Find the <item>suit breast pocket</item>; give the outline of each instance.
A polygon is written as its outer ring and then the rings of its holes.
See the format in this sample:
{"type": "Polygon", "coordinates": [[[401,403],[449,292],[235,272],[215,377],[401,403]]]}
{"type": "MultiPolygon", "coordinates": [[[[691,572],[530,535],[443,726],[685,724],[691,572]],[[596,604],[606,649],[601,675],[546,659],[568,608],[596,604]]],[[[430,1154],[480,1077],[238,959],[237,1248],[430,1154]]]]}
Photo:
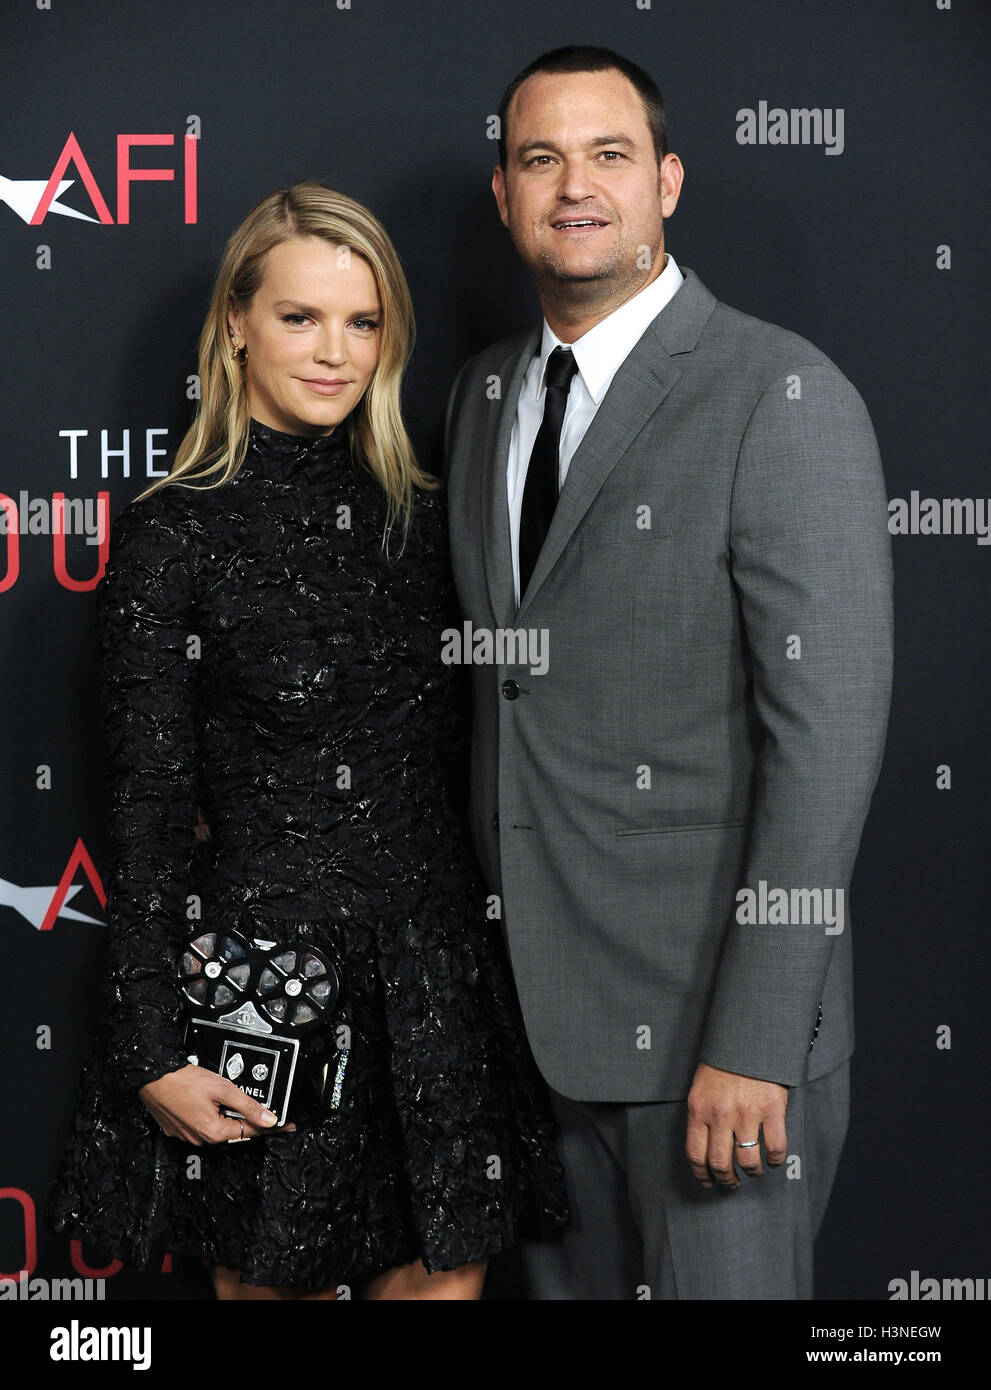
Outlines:
{"type": "Polygon", "coordinates": [[[673,532],[641,531],[611,519],[607,525],[580,531],[579,567],[586,607],[593,619],[596,612],[608,616],[627,611],[633,594],[655,594],[675,556],[678,538],[673,532]]]}
{"type": "Polygon", "coordinates": [[[642,547],[645,559],[649,552],[647,548],[657,542],[670,541],[677,533],[672,529],[638,528],[634,520],[626,521],[613,518],[607,522],[582,528],[579,533],[582,549],[595,551],[604,548],[628,547],[633,548],[642,547]]]}

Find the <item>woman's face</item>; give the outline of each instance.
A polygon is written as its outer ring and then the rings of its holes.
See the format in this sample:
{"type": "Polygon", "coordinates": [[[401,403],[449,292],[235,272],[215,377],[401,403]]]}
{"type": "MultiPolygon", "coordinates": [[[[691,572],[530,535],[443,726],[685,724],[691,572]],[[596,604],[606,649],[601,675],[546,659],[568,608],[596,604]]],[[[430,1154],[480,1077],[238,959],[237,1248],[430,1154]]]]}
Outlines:
{"type": "Polygon", "coordinates": [[[312,235],[279,243],[265,257],[262,281],[246,313],[231,308],[228,319],[235,346],[247,346],[246,374],[251,414],[256,421],[282,432],[312,437],[328,434],[356,408],[371,380],[379,358],[381,309],[373,273],[363,257],[312,235]]]}

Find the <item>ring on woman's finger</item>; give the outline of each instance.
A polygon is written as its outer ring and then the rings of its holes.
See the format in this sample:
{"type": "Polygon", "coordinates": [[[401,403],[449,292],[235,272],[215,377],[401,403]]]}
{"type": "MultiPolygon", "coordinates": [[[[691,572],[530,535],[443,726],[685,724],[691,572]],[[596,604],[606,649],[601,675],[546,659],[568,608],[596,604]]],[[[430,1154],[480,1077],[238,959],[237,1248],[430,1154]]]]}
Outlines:
{"type": "Polygon", "coordinates": [[[233,1116],[229,1118],[236,1118],[240,1127],[240,1135],[235,1137],[228,1138],[227,1143],[237,1143],[250,1140],[250,1136],[246,1135],[244,1131],[244,1122],[242,1117],[238,1116],[233,1116]]]}

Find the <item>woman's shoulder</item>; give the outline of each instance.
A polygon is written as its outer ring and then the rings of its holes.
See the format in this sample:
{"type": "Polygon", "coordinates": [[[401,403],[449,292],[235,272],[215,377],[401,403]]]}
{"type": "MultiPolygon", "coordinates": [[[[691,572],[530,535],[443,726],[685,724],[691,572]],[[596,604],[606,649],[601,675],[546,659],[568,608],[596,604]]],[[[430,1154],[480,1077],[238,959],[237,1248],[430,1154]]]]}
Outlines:
{"type": "Polygon", "coordinates": [[[166,549],[185,549],[203,529],[210,504],[206,489],[173,483],[168,483],[146,496],[139,496],[126,503],[114,521],[111,532],[111,549],[137,545],[166,549]]]}
{"type": "Polygon", "coordinates": [[[103,602],[115,593],[121,600],[168,591],[177,596],[191,596],[209,506],[200,490],[169,483],[146,496],[133,499],[124,506],[112,525],[106,571],[100,588],[103,602]]]}

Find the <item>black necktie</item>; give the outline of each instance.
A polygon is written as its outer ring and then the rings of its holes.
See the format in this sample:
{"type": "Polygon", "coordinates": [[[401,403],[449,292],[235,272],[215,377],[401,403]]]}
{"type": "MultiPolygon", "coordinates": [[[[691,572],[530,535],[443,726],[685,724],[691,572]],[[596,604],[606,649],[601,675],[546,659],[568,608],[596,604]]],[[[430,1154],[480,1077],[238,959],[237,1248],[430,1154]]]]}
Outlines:
{"type": "Polygon", "coordinates": [[[551,354],[545,367],[545,401],[542,421],[533,446],[527,470],[522,503],[519,538],[519,574],[521,599],[525,592],[551,522],[558,498],[559,458],[560,435],[572,378],[577,370],[577,364],[570,349],[559,346],[551,354]]]}

